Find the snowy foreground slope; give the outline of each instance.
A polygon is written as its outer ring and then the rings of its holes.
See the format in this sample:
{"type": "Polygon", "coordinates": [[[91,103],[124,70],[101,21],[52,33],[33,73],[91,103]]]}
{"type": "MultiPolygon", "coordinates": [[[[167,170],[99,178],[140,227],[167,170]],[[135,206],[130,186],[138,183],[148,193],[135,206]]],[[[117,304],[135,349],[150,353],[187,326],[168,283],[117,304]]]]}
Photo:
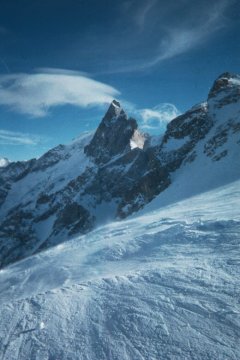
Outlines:
{"type": "Polygon", "coordinates": [[[14,359],[45,359],[134,360],[214,359],[219,360],[240,359],[240,306],[239,302],[240,278],[240,212],[239,208],[240,188],[240,181],[236,181],[222,187],[128,220],[112,223],[89,233],[5,268],[0,273],[0,356],[1,360],[14,359]]]}

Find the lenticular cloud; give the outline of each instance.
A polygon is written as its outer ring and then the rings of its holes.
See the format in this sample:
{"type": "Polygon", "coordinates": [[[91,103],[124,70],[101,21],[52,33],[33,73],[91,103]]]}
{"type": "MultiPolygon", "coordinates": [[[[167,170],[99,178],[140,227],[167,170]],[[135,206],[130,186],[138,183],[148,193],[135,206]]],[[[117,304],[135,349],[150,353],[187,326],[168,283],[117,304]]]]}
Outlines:
{"type": "Polygon", "coordinates": [[[41,117],[47,115],[50,108],[65,105],[70,105],[82,107],[101,105],[112,101],[112,98],[120,94],[115,88],[90,78],[82,73],[60,70],[53,70],[51,71],[42,69],[39,73],[29,74],[25,73],[0,76],[0,105],[4,105],[8,106],[15,111],[35,117],[41,117]]]}

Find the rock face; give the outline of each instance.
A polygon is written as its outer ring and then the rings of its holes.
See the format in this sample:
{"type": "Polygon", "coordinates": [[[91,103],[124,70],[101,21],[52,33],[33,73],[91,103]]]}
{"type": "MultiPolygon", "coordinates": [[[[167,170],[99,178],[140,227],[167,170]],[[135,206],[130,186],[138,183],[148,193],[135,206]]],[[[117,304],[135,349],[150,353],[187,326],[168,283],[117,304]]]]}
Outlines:
{"type": "Polygon", "coordinates": [[[121,108],[120,103],[114,100],[111,104],[107,112],[94,135],[89,145],[85,146],[85,153],[89,156],[91,156],[97,164],[103,164],[110,160],[117,155],[122,155],[130,151],[130,140],[138,126],[136,120],[131,118],[129,120],[123,109],[121,108]]]}
{"type": "MultiPolygon", "coordinates": [[[[153,142],[149,134],[142,134],[135,119],[129,118],[118,101],[113,101],[94,134],[86,134],[69,145],[61,145],[49,151],[40,158],[24,162],[11,163],[0,169],[0,263],[1,267],[41,250],[59,243],[77,234],[86,233],[99,224],[113,219],[126,217],[142,208],[174,182],[179,171],[189,166],[189,178],[191,178],[191,166],[204,163],[205,159],[213,164],[229,159],[229,164],[235,159],[239,159],[240,139],[240,77],[226,73],[216,80],[209,94],[207,102],[195,106],[184,114],[177,117],[169,123],[161,141],[153,142]]],[[[235,170],[229,165],[228,170],[230,174],[235,170]]]]}
{"type": "Polygon", "coordinates": [[[209,93],[208,98],[208,102],[213,99],[217,99],[218,107],[221,106],[220,107],[227,104],[227,103],[231,103],[238,102],[239,100],[240,91],[239,87],[240,77],[239,75],[228,73],[230,72],[225,72],[218,77],[214,83],[209,93]],[[221,101],[220,100],[219,102],[220,98],[222,98],[221,101]]]}
{"type": "Polygon", "coordinates": [[[3,204],[7,196],[12,184],[16,182],[26,175],[30,170],[35,162],[35,158],[33,160],[22,162],[9,163],[8,166],[4,167],[0,167],[0,206],[3,204]]]}
{"type": "Polygon", "coordinates": [[[213,125],[212,117],[208,115],[208,108],[206,102],[191,109],[184,114],[179,116],[173,120],[168,124],[167,129],[158,150],[160,158],[170,172],[171,172],[179,168],[182,163],[191,152],[199,141],[204,138],[209,131],[213,125]]]}

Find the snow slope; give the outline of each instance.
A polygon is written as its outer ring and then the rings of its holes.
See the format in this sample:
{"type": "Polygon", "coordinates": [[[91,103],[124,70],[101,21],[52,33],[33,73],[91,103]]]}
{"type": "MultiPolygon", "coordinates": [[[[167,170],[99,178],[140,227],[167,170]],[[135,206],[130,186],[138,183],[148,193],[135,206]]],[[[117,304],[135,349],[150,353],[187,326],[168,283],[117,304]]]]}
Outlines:
{"type": "MultiPolygon", "coordinates": [[[[82,136],[74,140],[68,145],[60,145],[50,151],[52,156],[49,160],[46,155],[39,159],[37,165],[40,170],[37,169],[18,181],[12,185],[11,191],[8,195],[5,201],[4,206],[0,211],[0,215],[3,216],[16,204],[29,202],[45,189],[50,194],[56,192],[61,189],[70,181],[83,172],[88,165],[90,161],[84,154],[84,147],[92,137],[92,133],[83,133],[82,136]],[[54,159],[53,164],[49,165],[48,162],[50,162],[54,159]]],[[[35,204],[32,205],[33,209],[35,204]]]]}
{"type": "Polygon", "coordinates": [[[0,345],[0,356],[1,360],[14,359],[72,359],[107,360],[111,359],[152,360],[200,359],[235,360],[240,359],[240,307],[239,303],[240,275],[240,259],[239,255],[240,235],[240,180],[222,187],[128,220],[112,223],[66,243],[61,244],[47,251],[30,257],[0,271],[0,345]]]}
{"type": "MultiPolygon", "coordinates": [[[[190,197],[224,185],[236,181],[240,178],[240,138],[239,133],[232,133],[227,139],[216,151],[215,156],[217,156],[227,150],[227,156],[222,157],[220,161],[213,161],[211,157],[207,156],[205,152],[206,145],[215,135],[216,128],[213,128],[204,139],[198,142],[194,149],[194,161],[185,161],[180,168],[175,171],[172,175],[172,184],[165,191],[161,193],[141,210],[140,210],[139,214],[146,214],[150,211],[161,208],[172,203],[177,202],[190,197]]],[[[219,128],[222,125],[220,116],[218,120],[219,128]]]]}

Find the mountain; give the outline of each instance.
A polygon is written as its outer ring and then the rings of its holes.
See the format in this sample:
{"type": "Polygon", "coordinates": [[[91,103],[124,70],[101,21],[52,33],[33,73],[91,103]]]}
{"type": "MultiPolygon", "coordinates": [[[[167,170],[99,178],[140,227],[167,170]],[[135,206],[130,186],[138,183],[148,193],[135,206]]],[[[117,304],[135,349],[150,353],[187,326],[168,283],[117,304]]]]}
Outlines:
{"type": "Polygon", "coordinates": [[[135,120],[128,117],[117,101],[113,101],[98,128],[94,134],[84,134],[68,145],[60,145],[39,158],[24,162],[11,163],[0,169],[1,209],[1,253],[2,268],[0,272],[0,358],[11,360],[39,359],[86,360],[170,359],[181,360],[204,359],[235,360],[240,358],[240,328],[239,305],[240,271],[239,262],[240,232],[240,170],[239,161],[240,139],[240,76],[224,73],[214,82],[206,102],[195,106],[168,124],[165,134],[157,141],[147,134],[142,134],[135,120]]]}
{"type": "Polygon", "coordinates": [[[209,93],[207,101],[194,107],[170,122],[163,137],[157,142],[152,141],[151,136],[141,132],[135,119],[128,117],[118,101],[113,101],[94,134],[85,134],[68,145],[60,145],[44,154],[41,158],[23,162],[10,163],[7,167],[0,168],[0,261],[2,267],[39,251],[58,244],[79,234],[87,233],[98,226],[116,219],[122,219],[132,215],[138,211],[164,206],[172,202],[231,182],[240,178],[239,154],[240,142],[240,76],[224,72],[214,83],[209,93]]]}

